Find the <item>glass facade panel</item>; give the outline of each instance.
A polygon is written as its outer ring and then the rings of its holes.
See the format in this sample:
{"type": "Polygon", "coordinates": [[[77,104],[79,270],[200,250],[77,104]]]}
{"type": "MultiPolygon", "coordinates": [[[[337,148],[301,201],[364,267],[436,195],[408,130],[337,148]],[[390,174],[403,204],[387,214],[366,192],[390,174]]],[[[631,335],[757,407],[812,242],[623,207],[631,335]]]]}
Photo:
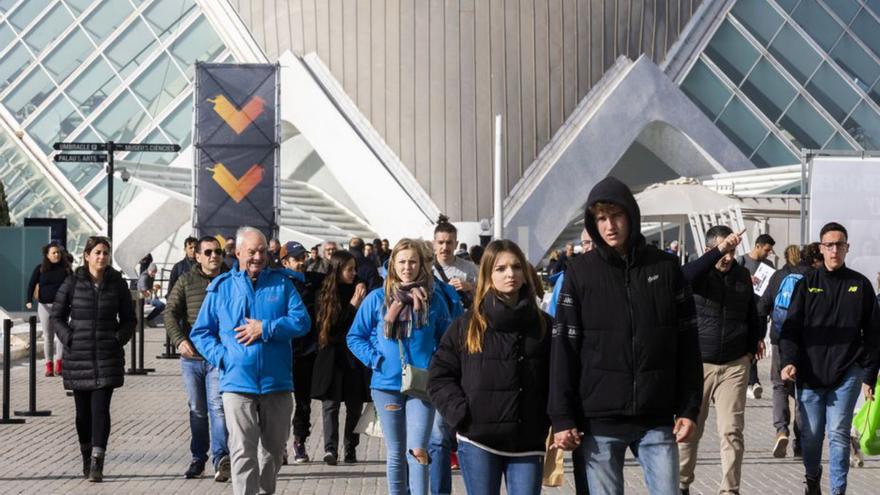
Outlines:
{"type": "Polygon", "coordinates": [[[91,4],[94,0],[65,0],[65,3],[78,15],[87,9],[91,4]]]}
{"type": "Polygon", "coordinates": [[[782,113],[789,103],[796,96],[796,91],[780,74],[767,59],[762,58],[742,85],[741,89],[752,102],[771,120],[775,121],[782,113]]]}
{"type": "Polygon", "coordinates": [[[762,45],[766,46],[783,23],[783,19],[779,13],[765,0],[738,0],[731,11],[736,18],[745,26],[746,26],[752,35],[760,41],[762,45]]]}
{"type": "Polygon", "coordinates": [[[210,61],[217,57],[224,49],[222,42],[210,26],[207,20],[203,17],[199,17],[189,28],[186,32],[181,35],[172,45],[170,49],[172,54],[185,69],[187,77],[191,79],[194,73],[194,62],[199,61],[210,61]]]}
{"type": "MultiPolygon", "coordinates": [[[[127,204],[138,190],[131,182],[124,182],[117,178],[114,178],[114,213],[118,213],[123,205],[127,204]]],[[[98,211],[100,215],[106,217],[107,211],[107,180],[102,180],[90,191],[86,194],[86,200],[98,211]]]]}
{"type": "MultiPolygon", "coordinates": [[[[103,165],[99,164],[76,163],[66,162],[54,162],[56,166],[62,173],[74,186],[79,192],[99,173],[103,171],[103,165]]],[[[79,134],[74,140],[77,142],[99,142],[102,140],[90,128],[79,134]]]]}
{"type": "Polygon", "coordinates": [[[819,149],[831,136],[834,131],[831,125],[808,103],[804,97],[800,95],[779,122],[779,126],[793,136],[797,148],[819,149]]]}
{"type": "Polygon", "coordinates": [[[15,34],[12,29],[8,24],[4,23],[0,23],[0,51],[6,49],[15,36],[15,34]]]}
{"type": "Polygon", "coordinates": [[[149,117],[137,103],[134,97],[127,91],[114,100],[94,122],[95,129],[106,139],[121,142],[132,142],[135,136],[142,132],[149,123],[149,117]]]}
{"type": "Polygon", "coordinates": [[[101,58],[97,58],[67,89],[67,93],[77,104],[85,115],[91,114],[110,94],[119,84],[119,81],[108,64],[101,58]]]}
{"type": "Polygon", "coordinates": [[[833,68],[824,62],[809,83],[806,88],[822,107],[832,115],[838,122],[842,122],[855,105],[861,100],[855,90],[847,84],[833,68]]]}
{"type": "Polygon", "coordinates": [[[97,44],[103,42],[109,34],[116,30],[132,12],[132,8],[129,2],[125,1],[105,1],[95,8],[89,16],[83,23],[84,28],[94,37],[97,44]]]}
{"type": "Polygon", "coordinates": [[[2,103],[12,112],[16,119],[20,122],[24,121],[49,95],[53,91],[55,87],[50,79],[41,68],[37,67],[11,92],[7,96],[2,103]]]}
{"type": "Polygon", "coordinates": [[[786,11],[791,13],[796,6],[800,0],[776,0],[776,3],[786,11]]]}
{"type": "Polygon", "coordinates": [[[844,24],[848,24],[850,21],[860,9],[860,5],[854,0],[823,0],[825,5],[833,11],[841,20],[844,24]]]}
{"type": "Polygon", "coordinates": [[[868,46],[874,54],[880,56],[880,25],[875,18],[866,11],[862,11],[853,21],[850,28],[864,44],[868,46]]]}
{"type": "Polygon", "coordinates": [[[727,88],[712,72],[701,60],[698,60],[683,82],[681,88],[710,119],[714,121],[730,98],[732,93],[727,88]]]}
{"type": "Polygon", "coordinates": [[[172,33],[172,29],[179,22],[192,12],[195,7],[194,0],[157,0],[144,11],[144,16],[162,41],[172,33]]]}
{"type": "Polygon", "coordinates": [[[31,59],[27,49],[19,42],[13,49],[7,52],[0,64],[0,92],[8,87],[12,82],[16,78],[30,65],[31,59]]]}
{"type": "Polygon", "coordinates": [[[754,150],[761,142],[768,132],[766,128],[738,97],[734,97],[720,116],[716,124],[745,155],[751,155],[754,150]]]}
{"type": "Polygon", "coordinates": [[[710,58],[736,86],[740,83],[759,57],[759,53],[736,29],[733,25],[726,20],[720,27],[706,48],[705,52],[710,58]]]}
{"type": "Polygon", "coordinates": [[[824,149],[829,150],[852,150],[853,148],[840,133],[835,133],[835,134],[828,143],[825,144],[824,149]]]}
{"type": "Polygon", "coordinates": [[[807,43],[790,25],[786,24],[768,48],[769,52],[785,67],[787,71],[801,83],[805,82],[822,61],[820,55],[812,48],[807,43]]]}
{"type": "Polygon", "coordinates": [[[85,61],[94,50],[93,46],[84,33],[79,29],[75,29],[65,40],[56,47],[53,51],[44,61],[44,65],[49,72],[59,84],[70,75],[73,71],[82,66],[85,61]]]}
{"type": "Polygon", "coordinates": [[[13,4],[15,4],[17,0],[0,0],[0,13],[5,13],[11,8],[13,4]]]}
{"type": "Polygon", "coordinates": [[[36,18],[38,14],[46,8],[51,2],[48,0],[42,0],[38,1],[25,1],[20,4],[16,8],[6,20],[19,32],[23,30],[28,24],[36,18]]]}
{"type": "Polygon", "coordinates": [[[148,69],[139,76],[132,86],[134,92],[153,115],[157,114],[175,97],[187,87],[188,82],[183,75],[174,65],[169,57],[163,53],[148,69]]]}
{"type": "Polygon", "coordinates": [[[864,2],[868,8],[872,10],[874,14],[880,16],[880,0],[864,0],[864,2]]]}
{"type": "Polygon", "coordinates": [[[831,51],[830,55],[840,67],[852,80],[866,91],[873,85],[880,73],[880,66],[847,34],[841,39],[836,47],[831,51]]]}
{"type": "Polygon", "coordinates": [[[143,22],[138,19],[126,28],[124,32],[115,39],[105,53],[107,57],[124,78],[130,75],[150,54],[157,41],[143,22]]]}
{"type": "Polygon", "coordinates": [[[752,157],[752,161],[759,167],[765,167],[797,164],[801,160],[793,154],[775,135],[770,134],[760,146],[752,157]]]}
{"type": "Polygon", "coordinates": [[[869,107],[867,103],[863,102],[858,105],[848,120],[844,123],[844,127],[847,131],[863,148],[867,149],[876,150],[880,149],[880,117],[869,107]]]}
{"type": "Polygon", "coordinates": [[[56,4],[37,24],[34,28],[30,30],[24,38],[25,43],[36,53],[40,52],[60,35],[74,21],[68,12],[65,7],[60,4],[56,4]]]}
{"type": "Polygon", "coordinates": [[[193,121],[192,102],[191,98],[184,98],[175,110],[167,116],[160,126],[168,135],[172,140],[174,144],[179,144],[182,149],[188,147],[191,141],[192,129],[193,121]]]}
{"type": "Polygon", "coordinates": [[[58,95],[46,108],[27,128],[31,136],[41,147],[46,154],[51,153],[53,143],[62,141],[76,129],[83,120],[73,107],[63,95],[58,95]]]}
{"type": "Polygon", "coordinates": [[[801,2],[793,13],[793,17],[798,24],[826,51],[830,49],[843,31],[843,29],[828,13],[823,7],[818,4],[816,0],[802,0],[801,2]]]}

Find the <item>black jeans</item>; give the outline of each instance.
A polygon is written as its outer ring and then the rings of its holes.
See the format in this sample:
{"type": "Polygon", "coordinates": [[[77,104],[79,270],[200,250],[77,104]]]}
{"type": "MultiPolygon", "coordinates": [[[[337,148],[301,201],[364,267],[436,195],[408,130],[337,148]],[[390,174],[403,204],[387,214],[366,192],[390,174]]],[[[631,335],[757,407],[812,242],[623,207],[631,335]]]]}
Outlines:
{"type": "Polygon", "coordinates": [[[295,409],[292,421],[293,433],[296,440],[303,442],[309,437],[310,433],[311,397],[311,387],[314,364],[316,355],[314,353],[303,356],[295,356],[294,361],[293,373],[294,381],[294,387],[295,409]]]}
{"type": "MultiPolygon", "coordinates": [[[[336,401],[326,400],[322,401],[323,417],[323,426],[324,446],[325,452],[330,452],[337,453],[339,441],[339,416],[340,402],[336,401]]],[[[346,416],[344,428],[344,446],[345,452],[352,450],[359,444],[359,435],[354,432],[362,413],[363,405],[363,401],[345,401],[346,411],[346,416]]]]}
{"type": "Polygon", "coordinates": [[[110,405],[113,391],[112,387],[88,391],[78,390],[73,391],[76,410],[76,428],[80,444],[87,444],[99,448],[106,449],[111,426],[110,405]]]}

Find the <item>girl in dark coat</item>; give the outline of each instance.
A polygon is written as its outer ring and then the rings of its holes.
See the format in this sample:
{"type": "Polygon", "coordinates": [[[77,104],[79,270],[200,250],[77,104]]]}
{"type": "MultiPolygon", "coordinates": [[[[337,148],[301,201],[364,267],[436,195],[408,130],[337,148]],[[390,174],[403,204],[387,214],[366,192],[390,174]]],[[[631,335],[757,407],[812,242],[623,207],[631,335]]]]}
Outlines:
{"type": "Polygon", "coordinates": [[[73,390],[76,409],[76,427],[83,459],[83,475],[93,482],[102,482],[104,457],[110,430],[110,405],[113,389],[124,385],[124,346],[134,333],[135,316],[130,292],[120,273],[110,266],[111,258],[109,240],[103,237],[89,237],[84,250],[84,265],[67,278],[58,291],[52,310],[52,323],[64,347],[65,362],[62,374],[65,389],[73,390]]]}
{"type": "Polygon", "coordinates": [[[330,267],[317,299],[316,310],[319,350],[315,362],[312,385],[312,396],[323,403],[324,462],[334,466],[338,459],[338,427],[340,402],[346,402],[346,419],[344,429],[344,463],[357,463],[355,449],[359,442],[359,436],[354,430],[361,415],[363,403],[369,401],[370,372],[349,350],[346,344],[346,338],[358,308],[366,295],[366,286],[362,283],[356,283],[356,259],[346,251],[337,251],[330,257],[330,267]]]}
{"type": "Polygon", "coordinates": [[[467,491],[470,495],[500,494],[502,476],[506,479],[507,493],[514,495],[539,494],[541,490],[543,456],[550,422],[546,412],[548,392],[551,319],[538,308],[534,278],[530,276],[528,263],[519,247],[510,240],[495,240],[488,245],[481,261],[473,309],[454,322],[444,336],[430,364],[428,390],[432,402],[449,425],[456,431],[459,444],[458,455],[467,491]]]}
{"type": "Polygon", "coordinates": [[[62,360],[63,348],[51,323],[50,316],[52,307],[58,290],[64,281],[72,272],[70,265],[60,244],[52,242],[42,248],[43,258],[41,264],[35,267],[29,283],[26,295],[26,307],[31,310],[33,298],[37,300],[38,317],[43,331],[45,366],[45,376],[49,377],[62,374],[62,360]]]}

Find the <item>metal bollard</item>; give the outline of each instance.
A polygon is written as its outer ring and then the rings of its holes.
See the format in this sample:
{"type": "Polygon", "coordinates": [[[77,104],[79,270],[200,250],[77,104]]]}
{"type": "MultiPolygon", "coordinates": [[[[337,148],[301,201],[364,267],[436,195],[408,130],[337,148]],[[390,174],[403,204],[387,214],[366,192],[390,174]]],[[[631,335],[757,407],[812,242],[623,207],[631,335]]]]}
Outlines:
{"type": "MultiPolygon", "coordinates": [[[[138,368],[137,364],[138,350],[138,335],[133,335],[130,340],[131,346],[131,360],[129,369],[126,370],[126,374],[131,375],[145,375],[146,372],[138,368]]],[[[143,334],[144,316],[144,308],[142,296],[138,294],[135,300],[137,323],[136,331],[139,329],[143,334]]],[[[144,353],[141,348],[140,354],[144,353]]],[[[141,339],[141,344],[143,344],[143,340],[141,339]]]]}
{"type": "Polygon", "coordinates": [[[138,354],[139,359],[138,370],[141,374],[146,374],[157,371],[153,368],[144,368],[145,334],[145,327],[143,313],[143,305],[141,305],[140,317],[138,323],[137,329],[139,333],[138,337],[139,341],[138,354]]]}
{"type": "Polygon", "coordinates": [[[14,411],[15,416],[51,416],[51,410],[37,410],[36,402],[37,386],[36,380],[37,362],[36,356],[37,350],[37,339],[36,334],[37,316],[30,316],[29,321],[29,343],[30,347],[29,362],[29,406],[27,411],[14,411]]]}
{"type": "Polygon", "coordinates": [[[157,359],[179,359],[180,355],[174,347],[169,337],[166,334],[166,340],[164,345],[165,351],[161,354],[156,356],[157,359]]]}
{"type": "Polygon", "coordinates": [[[3,347],[4,353],[3,372],[2,417],[0,420],[0,424],[20,424],[25,422],[25,419],[14,418],[10,418],[10,379],[11,357],[11,334],[13,322],[6,318],[3,322],[3,347]]]}

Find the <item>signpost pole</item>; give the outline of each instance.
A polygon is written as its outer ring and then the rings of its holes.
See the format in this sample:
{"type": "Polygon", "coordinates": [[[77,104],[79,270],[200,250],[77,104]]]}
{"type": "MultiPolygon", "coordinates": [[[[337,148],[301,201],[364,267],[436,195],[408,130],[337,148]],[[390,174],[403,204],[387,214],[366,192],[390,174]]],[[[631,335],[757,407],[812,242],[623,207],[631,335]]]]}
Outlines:
{"type": "Polygon", "coordinates": [[[113,209],[114,203],[113,199],[114,181],[114,141],[108,141],[107,158],[107,173],[108,177],[107,200],[107,235],[112,247],[113,237],[113,209]]]}

